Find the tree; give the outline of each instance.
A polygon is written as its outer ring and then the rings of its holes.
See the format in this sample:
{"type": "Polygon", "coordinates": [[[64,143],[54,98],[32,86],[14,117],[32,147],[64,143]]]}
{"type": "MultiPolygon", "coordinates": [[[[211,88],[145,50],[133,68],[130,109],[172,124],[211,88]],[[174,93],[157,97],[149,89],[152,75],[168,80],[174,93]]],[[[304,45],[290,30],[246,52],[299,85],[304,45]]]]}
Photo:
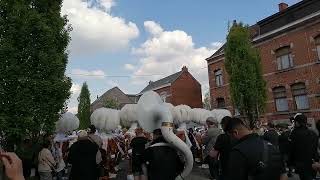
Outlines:
{"type": "Polygon", "coordinates": [[[110,98],[111,99],[106,99],[103,104],[105,105],[102,105],[106,108],[117,109],[119,108],[119,104],[117,100],[110,98]]]}
{"type": "Polygon", "coordinates": [[[205,93],[205,96],[203,102],[204,109],[211,110],[211,103],[210,92],[209,91],[205,93]]]}
{"type": "Polygon", "coordinates": [[[91,123],[90,122],[90,107],[91,103],[90,98],[90,94],[87,83],[85,81],[82,86],[80,94],[78,98],[78,103],[79,101],[78,108],[78,117],[80,121],[79,129],[84,129],[88,128],[91,123]]]}
{"type": "Polygon", "coordinates": [[[36,141],[41,133],[51,133],[55,128],[55,123],[59,118],[59,112],[64,108],[64,104],[70,95],[71,82],[70,78],[65,76],[65,71],[68,60],[67,46],[70,40],[69,33],[72,29],[68,24],[67,16],[61,17],[61,12],[62,0],[50,1],[52,0],[15,0],[13,1],[0,1],[0,106],[0,131],[2,138],[11,148],[26,136],[36,141]]]}
{"type": "Polygon", "coordinates": [[[227,71],[229,75],[230,87],[231,98],[235,106],[239,111],[242,116],[246,117],[249,122],[251,128],[259,118],[260,114],[264,112],[266,100],[266,83],[262,75],[262,69],[260,57],[258,51],[252,46],[249,29],[241,23],[235,23],[231,28],[227,38],[225,53],[225,66],[227,71]]]}

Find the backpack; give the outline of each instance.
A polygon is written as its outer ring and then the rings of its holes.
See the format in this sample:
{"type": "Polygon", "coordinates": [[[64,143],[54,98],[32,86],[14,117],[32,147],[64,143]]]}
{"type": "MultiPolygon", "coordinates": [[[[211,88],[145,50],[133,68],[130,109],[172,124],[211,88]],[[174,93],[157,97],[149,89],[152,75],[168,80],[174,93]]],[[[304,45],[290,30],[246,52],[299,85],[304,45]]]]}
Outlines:
{"type": "Polygon", "coordinates": [[[280,176],[283,172],[284,166],[282,158],[280,153],[278,149],[270,143],[266,141],[263,141],[263,150],[260,156],[260,161],[256,162],[253,166],[249,168],[249,175],[248,179],[251,180],[278,180],[280,176]]]}

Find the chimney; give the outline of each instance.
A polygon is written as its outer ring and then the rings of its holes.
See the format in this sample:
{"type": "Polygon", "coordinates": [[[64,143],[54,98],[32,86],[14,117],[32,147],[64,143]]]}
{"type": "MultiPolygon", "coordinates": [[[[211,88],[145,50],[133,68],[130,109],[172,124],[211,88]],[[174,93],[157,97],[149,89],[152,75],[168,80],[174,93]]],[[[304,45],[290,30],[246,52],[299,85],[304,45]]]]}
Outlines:
{"type": "Polygon", "coordinates": [[[149,83],[149,85],[153,83],[154,82],[150,80],[149,83]]]}
{"type": "Polygon", "coordinates": [[[183,66],[182,69],[183,72],[188,72],[188,68],[185,66],[183,66]]]}
{"type": "Polygon", "coordinates": [[[279,7],[279,12],[281,12],[287,9],[288,8],[288,4],[283,2],[278,5],[279,7]]]}

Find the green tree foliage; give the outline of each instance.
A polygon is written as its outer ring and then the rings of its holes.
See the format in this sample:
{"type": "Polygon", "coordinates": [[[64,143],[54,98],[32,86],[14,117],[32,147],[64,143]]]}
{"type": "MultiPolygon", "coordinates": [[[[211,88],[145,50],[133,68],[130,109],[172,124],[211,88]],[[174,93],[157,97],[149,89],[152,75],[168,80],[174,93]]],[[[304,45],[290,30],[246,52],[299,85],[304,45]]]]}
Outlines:
{"type": "Polygon", "coordinates": [[[262,73],[262,69],[260,57],[258,52],[252,45],[248,27],[243,25],[240,22],[239,24],[235,23],[231,29],[227,37],[227,41],[226,45],[225,54],[226,59],[225,62],[226,69],[229,75],[230,87],[231,94],[232,100],[234,104],[238,109],[241,115],[247,118],[252,128],[255,122],[259,119],[259,115],[264,111],[266,100],[266,83],[263,78],[262,73]]]}
{"type": "Polygon", "coordinates": [[[71,79],[65,76],[65,71],[68,58],[67,47],[70,40],[69,33],[71,30],[66,17],[61,17],[61,12],[62,0],[2,0],[0,3],[0,110],[0,136],[4,140],[12,145],[18,143],[23,137],[28,136],[35,140],[39,137],[40,133],[50,133],[54,130],[55,123],[59,118],[59,113],[64,107],[64,102],[70,97],[71,79]]]}
{"type": "Polygon", "coordinates": [[[103,104],[104,107],[107,108],[114,109],[118,109],[119,108],[119,104],[117,100],[110,98],[111,99],[106,99],[103,104]]]}
{"type": "Polygon", "coordinates": [[[204,109],[211,110],[211,105],[210,92],[209,91],[205,93],[205,96],[203,102],[203,107],[204,109]]]}
{"type": "Polygon", "coordinates": [[[80,121],[79,129],[84,129],[88,128],[91,123],[90,122],[90,107],[91,103],[90,98],[90,94],[87,83],[85,81],[82,86],[80,94],[78,98],[78,103],[79,101],[78,108],[78,117],[80,121]]]}

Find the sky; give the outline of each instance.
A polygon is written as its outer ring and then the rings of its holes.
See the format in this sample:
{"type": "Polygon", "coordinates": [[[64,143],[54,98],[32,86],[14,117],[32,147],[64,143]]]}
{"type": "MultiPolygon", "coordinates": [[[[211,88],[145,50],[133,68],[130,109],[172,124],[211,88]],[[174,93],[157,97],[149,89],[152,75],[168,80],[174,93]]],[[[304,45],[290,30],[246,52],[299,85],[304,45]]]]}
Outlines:
{"type": "Polygon", "coordinates": [[[62,8],[62,16],[66,14],[73,29],[70,35],[72,39],[68,47],[69,57],[66,74],[72,78],[71,96],[68,102],[68,111],[77,113],[77,101],[83,82],[88,82],[92,102],[110,88],[117,86],[125,93],[132,94],[137,94],[147,85],[150,80],[154,81],[181,70],[182,66],[187,66],[191,74],[201,83],[203,94],[209,90],[207,65],[205,59],[211,55],[224,43],[229,23],[235,20],[251,25],[264,18],[278,12],[278,4],[282,1],[291,5],[296,3],[300,0],[189,0],[64,0],[62,8]]]}

